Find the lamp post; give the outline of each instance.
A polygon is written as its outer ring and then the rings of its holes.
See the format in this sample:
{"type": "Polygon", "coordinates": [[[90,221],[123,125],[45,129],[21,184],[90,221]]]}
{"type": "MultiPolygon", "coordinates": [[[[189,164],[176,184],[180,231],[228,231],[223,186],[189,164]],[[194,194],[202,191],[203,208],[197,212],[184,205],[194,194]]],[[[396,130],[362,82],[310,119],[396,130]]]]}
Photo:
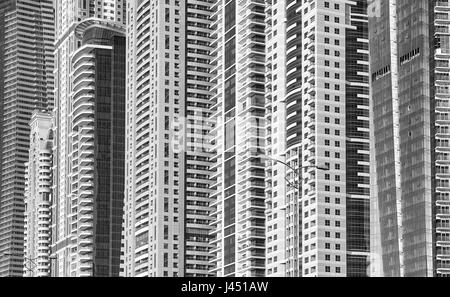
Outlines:
{"type": "MultiPolygon", "coordinates": [[[[298,250],[300,245],[299,236],[299,231],[301,227],[299,224],[300,218],[300,212],[299,203],[301,199],[301,187],[303,179],[302,176],[302,170],[305,169],[314,168],[318,170],[328,171],[329,169],[328,167],[315,165],[299,166],[295,168],[285,162],[267,155],[261,154],[260,157],[279,163],[283,165],[293,171],[296,176],[296,180],[294,184],[285,177],[285,180],[289,183],[287,184],[297,190],[297,195],[298,195],[297,199],[294,199],[294,208],[295,206],[294,214],[294,218],[297,212],[298,217],[294,224],[294,232],[295,230],[294,243],[295,244],[294,251],[295,253],[294,258],[294,263],[297,262],[297,271],[299,268],[299,257],[300,251],[298,250]],[[295,251],[297,249],[296,253],[295,251]]],[[[300,276],[299,270],[296,274],[295,269],[294,270],[294,276],[300,276]]],[[[287,211],[285,211],[285,222],[287,215],[287,211]]],[[[299,157],[299,165],[301,159],[299,157]]],[[[286,264],[285,269],[286,271],[286,264]]]]}

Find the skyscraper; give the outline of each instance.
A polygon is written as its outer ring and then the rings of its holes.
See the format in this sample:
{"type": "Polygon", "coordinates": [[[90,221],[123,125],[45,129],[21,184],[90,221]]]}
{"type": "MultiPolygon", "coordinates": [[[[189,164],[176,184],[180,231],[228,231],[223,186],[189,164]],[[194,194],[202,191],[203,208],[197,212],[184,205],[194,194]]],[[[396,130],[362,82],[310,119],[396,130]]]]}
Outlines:
{"type": "Polygon", "coordinates": [[[212,27],[214,40],[213,50],[212,109],[215,126],[212,132],[212,148],[214,155],[212,169],[211,205],[213,222],[211,258],[211,272],[216,276],[263,276],[265,271],[265,208],[264,159],[259,155],[264,154],[265,146],[264,132],[265,102],[264,97],[265,65],[265,3],[261,1],[219,1],[213,3],[212,27]]]}
{"type": "Polygon", "coordinates": [[[211,36],[210,23],[211,1],[202,0],[190,1],[161,1],[157,4],[146,0],[128,2],[129,17],[127,28],[128,35],[127,126],[127,166],[124,238],[124,275],[130,276],[209,276],[209,249],[210,227],[209,186],[210,171],[209,133],[212,125],[210,121],[210,67],[211,36]]]}
{"type": "MultiPolygon", "coordinates": [[[[442,41],[435,51],[434,20],[434,9],[435,1],[418,1],[410,2],[390,0],[381,1],[370,1],[369,19],[371,68],[371,80],[374,121],[377,186],[377,191],[381,245],[381,258],[384,276],[431,276],[435,274],[434,238],[444,239],[448,233],[448,208],[445,203],[448,181],[445,177],[445,148],[447,141],[441,131],[445,125],[446,86],[441,88],[441,66],[445,66],[446,38],[438,39],[442,41]],[[433,69],[435,55],[439,58],[436,62],[436,69],[433,69]],[[435,236],[434,229],[435,224],[439,232],[435,236]],[[434,86],[434,75],[438,80],[434,86]],[[440,155],[435,162],[435,154],[440,155]],[[435,217],[435,208],[439,215],[435,217]]],[[[439,23],[439,11],[435,22],[439,23]]],[[[440,244],[439,251],[445,251],[440,244]]]]}
{"type": "Polygon", "coordinates": [[[53,105],[53,60],[54,24],[52,0],[36,0],[32,1],[18,0],[8,0],[0,2],[0,116],[2,120],[0,128],[0,276],[23,276],[24,223],[25,164],[28,160],[30,137],[30,129],[29,124],[33,109],[51,109],[53,105]]]}
{"type": "Polygon", "coordinates": [[[434,232],[435,244],[436,276],[450,276],[450,180],[449,176],[450,170],[450,154],[449,150],[450,144],[448,137],[450,130],[450,120],[449,116],[450,108],[450,92],[448,83],[450,76],[449,72],[450,68],[450,41],[448,21],[450,15],[449,6],[449,2],[437,1],[430,1],[434,6],[434,17],[432,8],[430,11],[430,23],[433,16],[435,45],[434,54],[430,57],[435,60],[430,61],[430,65],[435,72],[431,74],[435,82],[434,94],[435,98],[431,106],[434,107],[435,114],[431,117],[435,124],[434,131],[435,143],[436,147],[432,152],[434,161],[435,169],[434,169],[436,190],[434,202],[435,212],[435,228],[434,232]]]}
{"type": "Polygon", "coordinates": [[[30,123],[31,134],[30,135],[30,141],[29,160],[26,164],[26,168],[25,211],[25,251],[24,264],[25,268],[24,273],[27,276],[50,276],[51,260],[51,207],[52,195],[51,191],[52,179],[52,139],[51,114],[44,111],[40,111],[36,110],[32,115],[30,123]]]}
{"type": "Polygon", "coordinates": [[[125,29],[123,25],[125,21],[125,0],[105,0],[103,1],[56,1],[56,74],[54,122],[54,165],[52,221],[52,251],[55,257],[52,275],[61,276],[119,276],[123,209],[125,134],[125,29]]]}
{"type": "Polygon", "coordinates": [[[182,129],[184,141],[185,161],[181,166],[180,178],[182,202],[184,206],[182,212],[182,221],[184,221],[184,232],[181,245],[184,255],[182,255],[184,270],[181,275],[186,277],[193,276],[197,277],[210,276],[210,256],[209,252],[211,237],[211,220],[210,194],[211,160],[213,156],[210,145],[211,139],[210,133],[215,123],[211,119],[211,80],[211,54],[213,40],[211,26],[212,0],[197,0],[195,1],[186,1],[186,28],[185,53],[186,73],[184,89],[186,99],[184,103],[184,121],[182,129]]]}
{"type": "Polygon", "coordinates": [[[367,0],[352,1],[268,1],[266,22],[267,28],[266,124],[267,130],[266,153],[268,166],[266,170],[267,194],[266,224],[267,228],[267,276],[367,276],[370,250],[370,151],[369,74],[367,0]]]}

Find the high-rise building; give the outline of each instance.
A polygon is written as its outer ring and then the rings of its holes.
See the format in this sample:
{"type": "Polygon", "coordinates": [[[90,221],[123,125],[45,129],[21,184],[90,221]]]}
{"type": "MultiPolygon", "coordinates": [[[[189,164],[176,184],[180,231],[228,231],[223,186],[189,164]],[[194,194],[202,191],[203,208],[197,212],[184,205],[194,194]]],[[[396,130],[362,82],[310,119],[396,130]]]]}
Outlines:
{"type": "Polygon", "coordinates": [[[211,159],[213,157],[210,146],[211,138],[210,133],[215,123],[211,119],[211,79],[211,54],[212,46],[211,13],[212,0],[196,0],[194,1],[186,1],[185,7],[186,15],[185,65],[186,73],[184,91],[186,101],[182,103],[184,111],[183,133],[185,157],[184,164],[181,164],[180,181],[181,187],[180,191],[183,202],[182,219],[184,223],[184,232],[181,236],[182,240],[181,247],[183,251],[182,260],[183,271],[181,275],[187,277],[201,277],[210,275],[210,257],[211,223],[210,193],[211,159]]]}
{"type": "Polygon", "coordinates": [[[210,76],[211,45],[210,14],[212,2],[207,0],[154,2],[146,0],[128,2],[129,18],[127,28],[128,39],[127,98],[126,190],[124,240],[124,276],[209,276],[210,209],[209,205],[210,161],[209,143],[211,126],[210,117],[210,76]]]}
{"type": "Polygon", "coordinates": [[[30,123],[30,141],[29,160],[26,164],[25,214],[25,237],[24,276],[50,276],[51,260],[51,205],[52,195],[51,191],[52,179],[52,138],[51,115],[45,111],[37,111],[33,112],[30,123]]]}
{"type": "Polygon", "coordinates": [[[450,142],[449,138],[450,132],[450,92],[448,83],[450,78],[450,38],[449,34],[450,2],[446,1],[430,1],[434,8],[429,10],[430,24],[433,19],[434,29],[434,36],[430,35],[431,40],[435,39],[434,56],[432,50],[430,57],[435,60],[430,61],[430,68],[435,71],[431,74],[434,80],[434,93],[431,89],[431,94],[434,94],[434,101],[431,105],[435,113],[430,117],[434,122],[434,128],[435,150],[432,151],[435,167],[432,171],[435,175],[435,198],[433,202],[435,209],[435,227],[434,234],[435,242],[434,247],[435,253],[434,257],[436,261],[435,271],[435,275],[440,276],[450,276],[450,173],[450,142]]]}
{"type": "Polygon", "coordinates": [[[53,68],[54,62],[53,53],[54,33],[53,0],[8,0],[0,2],[0,118],[2,119],[0,129],[0,276],[23,276],[24,227],[25,164],[28,160],[30,137],[30,130],[29,123],[34,109],[51,109],[53,105],[53,68]]]}
{"type": "Polygon", "coordinates": [[[300,243],[301,225],[299,216],[300,208],[300,203],[298,179],[298,169],[291,166],[298,167],[302,152],[302,33],[302,15],[301,8],[302,4],[295,1],[266,1],[266,91],[266,155],[276,160],[267,159],[266,170],[266,191],[267,203],[266,216],[267,220],[266,239],[266,276],[300,276],[300,243]]]}
{"type": "MultiPolygon", "coordinates": [[[[448,85],[441,79],[446,77],[445,66],[448,62],[448,38],[440,34],[449,28],[441,26],[448,3],[436,1],[436,38],[434,31],[435,1],[417,1],[409,2],[392,0],[370,1],[369,18],[372,96],[377,187],[379,235],[381,239],[380,254],[383,276],[433,276],[435,272],[435,250],[441,260],[448,259],[448,248],[444,247],[444,241],[448,242],[449,222],[447,163],[446,147],[448,143],[446,132],[446,104],[448,105],[448,85]],[[434,239],[438,240],[438,248],[434,247],[434,239]]],[[[448,272],[449,260],[440,262],[440,273],[448,272]]]]}
{"type": "Polygon", "coordinates": [[[118,276],[120,268],[121,239],[123,211],[125,135],[125,27],[125,0],[92,1],[56,1],[56,47],[55,51],[56,67],[55,105],[53,122],[54,136],[52,231],[52,250],[54,258],[52,270],[52,276],[118,276]]]}
{"type": "Polygon", "coordinates": [[[370,249],[370,158],[369,68],[367,1],[267,1],[266,15],[267,33],[266,118],[267,194],[266,225],[267,276],[368,276],[370,249]]]}
{"type": "Polygon", "coordinates": [[[212,116],[215,126],[212,132],[212,150],[214,154],[212,169],[211,203],[213,223],[211,257],[211,272],[216,276],[265,276],[265,194],[264,171],[265,163],[262,157],[265,149],[265,88],[265,1],[253,1],[219,0],[214,2],[212,18],[213,40],[212,98],[212,116]]]}

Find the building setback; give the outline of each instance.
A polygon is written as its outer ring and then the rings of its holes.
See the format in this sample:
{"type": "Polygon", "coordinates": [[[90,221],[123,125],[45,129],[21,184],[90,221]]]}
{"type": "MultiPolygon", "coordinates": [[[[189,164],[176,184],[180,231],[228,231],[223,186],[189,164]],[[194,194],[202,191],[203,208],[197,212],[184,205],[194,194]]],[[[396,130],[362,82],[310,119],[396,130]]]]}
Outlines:
{"type": "Polygon", "coordinates": [[[26,179],[25,202],[26,207],[25,214],[25,248],[24,275],[30,277],[37,276],[39,277],[50,276],[51,262],[51,213],[52,195],[51,191],[52,177],[52,127],[51,114],[44,111],[35,111],[31,117],[30,126],[31,131],[30,138],[30,143],[29,160],[26,164],[26,179]]]}
{"type": "Polygon", "coordinates": [[[51,109],[53,105],[53,69],[54,61],[53,54],[54,32],[53,0],[37,0],[33,1],[17,0],[9,0],[0,2],[0,116],[2,120],[0,126],[0,272],[0,276],[23,276],[24,230],[24,202],[25,180],[25,164],[28,160],[30,137],[30,130],[29,123],[34,109],[51,109]]]}
{"type": "Polygon", "coordinates": [[[125,29],[123,25],[126,19],[125,12],[125,1],[119,0],[92,1],[56,1],[56,77],[54,121],[54,157],[52,222],[52,251],[55,258],[53,262],[52,276],[119,276],[123,212],[125,135],[125,29]]]}

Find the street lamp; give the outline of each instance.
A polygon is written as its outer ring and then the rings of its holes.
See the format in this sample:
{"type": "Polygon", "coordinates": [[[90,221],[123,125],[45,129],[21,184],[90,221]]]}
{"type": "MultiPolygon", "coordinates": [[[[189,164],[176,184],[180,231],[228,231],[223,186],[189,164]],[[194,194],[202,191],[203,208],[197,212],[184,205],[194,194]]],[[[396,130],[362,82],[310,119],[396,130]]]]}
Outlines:
{"type": "MultiPolygon", "coordinates": [[[[285,177],[285,179],[289,185],[296,189],[298,197],[294,201],[294,206],[295,208],[294,213],[294,217],[297,211],[298,219],[295,223],[298,229],[294,228],[295,233],[294,242],[295,246],[294,250],[299,248],[300,244],[299,243],[299,228],[300,230],[299,221],[300,221],[299,202],[301,199],[302,194],[301,193],[301,187],[303,179],[302,176],[302,170],[305,169],[314,168],[318,170],[329,171],[329,168],[325,166],[311,165],[303,166],[299,166],[295,168],[283,161],[264,154],[257,155],[258,156],[281,164],[293,171],[296,175],[296,179],[295,185],[289,180],[285,177]]],[[[299,268],[299,255],[300,251],[295,253],[294,260],[294,264],[296,261],[299,268]]],[[[285,211],[285,221],[287,216],[287,211],[285,211]]],[[[286,268],[286,262],[285,264],[285,270],[286,268]]],[[[300,275],[298,272],[298,276],[300,275]]],[[[300,158],[299,161],[300,164],[300,158]]],[[[295,269],[294,272],[295,275],[295,269]]]]}

